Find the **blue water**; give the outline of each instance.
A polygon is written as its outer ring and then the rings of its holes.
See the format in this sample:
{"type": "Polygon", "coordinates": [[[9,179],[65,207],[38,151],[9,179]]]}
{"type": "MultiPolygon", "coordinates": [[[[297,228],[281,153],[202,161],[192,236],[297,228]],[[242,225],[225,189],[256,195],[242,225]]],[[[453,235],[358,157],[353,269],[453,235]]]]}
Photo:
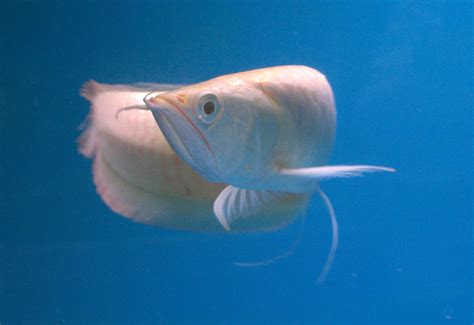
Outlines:
{"type": "Polygon", "coordinates": [[[460,1],[416,2],[235,2],[76,2],[8,1],[1,6],[0,117],[1,196],[0,215],[0,324],[113,322],[132,323],[230,323],[467,324],[474,322],[473,307],[473,3],[460,1]],[[340,246],[327,281],[319,287],[315,283],[330,246],[330,222],[317,196],[311,202],[301,244],[293,256],[267,267],[247,269],[234,266],[231,261],[264,258],[284,251],[299,232],[296,225],[275,233],[239,235],[185,233],[136,224],[114,214],[101,201],[92,182],[90,162],[77,153],[75,145],[79,125],[88,112],[88,103],[77,94],[82,83],[90,78],[107,83],[159,82],[192,83],[227,73],[283,64],[304,64],[325,72],[334,89],[338,111],[338,136],[331,163],[364,163],[396,167],[397,174],[379,174],[357,179],[332,180],[322,184],[334,204],[340,224],[340,246]]]}

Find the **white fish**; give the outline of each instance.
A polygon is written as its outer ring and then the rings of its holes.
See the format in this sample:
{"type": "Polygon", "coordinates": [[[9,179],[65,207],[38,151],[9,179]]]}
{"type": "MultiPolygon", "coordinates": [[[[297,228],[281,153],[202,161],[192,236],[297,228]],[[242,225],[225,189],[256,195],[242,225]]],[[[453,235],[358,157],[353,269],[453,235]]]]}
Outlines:
{"type": "MultiPolygon", "coordinates": [[[[338,242],[336,217],[329,200],[319,187],[319,181],[330,178],[357,176],[367,172],[395,171],[391,168],[365,165],[351,166],[326,166],[333,143],[336,124],[336,114],[332,90],[324,75],[313,69],[302,66],[284,66],[261,69],[222,76],[205,82],[183,87],[164,87],[160,85],[147,85],[145,90],[134,88],[112,88],[89,83],[83,94],[93,102],[92,122],[81,141],[82,152],[89,157],[95,155],[94,167],[96,184],[104,200],[116,211],[142,221],[154,214],[150,209],[163,210],[170,191],[174,200],[183,200],[185,193],[181,187],[195,185],[191,192],[201,195],[207,201],[215,199],[212,209],[221,226],[228,231],[238,229],[242,222],[247,222],[254,229],[274,228],[287,223],[292,219],[284,216],[303,209],[311,193],[319,192],[328,209],[333,224],[333,242],[327,262],[319,280],[324,280],[332,261],[338,242]],[[113,181],[101,181],[101,168],[117,171],[135,189],[124,192],[133,192],[132,199],[116,194],[109,200],[107,192],[121,192],[113,181]],[[173,157],[176,153],[181,160],[175,160],[177,170],[188,173],[185,178],[168,185],[161,177],[163,165],[161,156],[173,157]],[[119,126],[122,116],[135,119],[142,118],[151,112],[145,110],[150,110],[162,133],[151,125],[148,116],[144,128],[129,130],[125,125],[119,126]],[[160,198],[155,204],[145,202],[137,187],[160,198]],[[263,219],[271,220],[264,227],[254,227],[263,219]],[[141,170],[143,164],[147,165],[150,175],[141,170]],[[122,112],[117,120],[112,117],[117,111],[122,112]],[[172,150],[161,140],[164,135],[172,150]],[[134,148],[139,152],[127,152],[129,147],[134,148]],[[142,98],[145,105],[138,103],[142,98]],[[272,216],[278,221],[272,222],[272,216]]],[[[175,225],[169,218],[155,217],[150,218],[164,225],[175,225]]],[[[178,218],[177,213],[169,213],[169,209],[162,214],[178,218]]],[[[210,212],[201,207],[206,215],[210,212]]],[[[199,207],[191,207],[195,212],[199,207]]]]}
{"type": "MultiPolygon", "coordinates": [[[[182,161],[171,148],[158,127],[150,111],[130,110],[117,115],[121,108],[143,104],[143,98],[151,91],[164,91],[176,88],[176,85],[142,84],[132,86],[122,85],[106,85],[91,81],[82,86],[81,95],[91,101],[91,111],[83,126],[84,130],[78,141],[80,152],[85,156],[94,160],[93,167],[94,181],[97,191],[103,200],[114,212],[138,222],[169,228],[194,231],[224,231],[212,212],[214,200],[226,185],[210,183],[195,173],[192,168],[182,161]]],[[[236,223],[231,231],[268,231],[286,226],[305,208],[307,196],[293,195],[286,200],[263,211],[259,218],[242,220],[236,223]]]]}

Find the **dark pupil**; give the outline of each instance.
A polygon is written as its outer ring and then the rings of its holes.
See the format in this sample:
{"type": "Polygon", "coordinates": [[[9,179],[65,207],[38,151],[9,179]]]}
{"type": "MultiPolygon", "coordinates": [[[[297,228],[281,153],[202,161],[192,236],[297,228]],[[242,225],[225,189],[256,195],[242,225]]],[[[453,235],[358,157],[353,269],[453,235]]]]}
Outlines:
{"type": "Polygon", "coordinates": [[[205,114],[209,115],[213,113],[215,110],[215,104],[211,101],[209,101],[205,103],[203,108],[205,113],[205,114]]]}

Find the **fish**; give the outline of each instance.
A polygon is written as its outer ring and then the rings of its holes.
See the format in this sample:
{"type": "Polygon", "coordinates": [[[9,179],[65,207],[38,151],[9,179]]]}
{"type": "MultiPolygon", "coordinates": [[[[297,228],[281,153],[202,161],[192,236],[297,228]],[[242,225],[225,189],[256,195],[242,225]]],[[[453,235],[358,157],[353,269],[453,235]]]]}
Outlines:
{"type": "MultiPolygon", "coordinates": [[[[294,216],[303,211],[314,193],[318,193],[326,206],[331,221],[333,232],[331,248],[318,282],[323,282],[331,266],[338,243],[338,226],[334,209],[328,197],[321,189],[320,182],[328,179],[352,177],[374,172],[394,172],[394,168],[368,165],[327,165],[334,142],[336,127],[336,112],[334,96],[330,85],[324,74],[310,67],[294,65],[264,68],[225,75],[191,85],[172,85],[146,84],[131,86],[110,86],[90,82],[83,87],[82,95],[92,102],[91,121],[79,141],[81,153],[94,159],[94,179],[99,193],[112,210],[141,222],[152,222],[167,226],[190,229],[217,229],[228,231],[277,229],[291,223],[294,216]],[[165,174],[174,174],[166,180],[165,174]]],[[[242,267],[258,265],[263,263],[241,263],[242,267]]]]}
{"type": "MultiPolygon", "coordinates": [[[[225,188],[224,184],[208,182],[183,161],[170,146],[155,121],[151,112],[144,110],[130,110],[120,113],[123,108],[143,104],[143,98],[151,92],[159,93],[179,88],[181,85],[142,83],[131,85],[116,85],[102,84],[92,80],[85,83],[81,88],[80,94],[91,103],[90,112],[80,127],[81,133],[77,140],[79,152],[85,157],[92,160],[93,181],[100,197],[113,212],[137,222],[164,228],[196,232],[221,232],[225,231],[213,214],[213,203],[220,192],[225,188]]],[[[294,195],[262,212],[258,218],[242,220],[233,227],[232,232],[252,232],[273,231],[288,226],[305,208],[308,202],[308,196],[294,195]]]]}

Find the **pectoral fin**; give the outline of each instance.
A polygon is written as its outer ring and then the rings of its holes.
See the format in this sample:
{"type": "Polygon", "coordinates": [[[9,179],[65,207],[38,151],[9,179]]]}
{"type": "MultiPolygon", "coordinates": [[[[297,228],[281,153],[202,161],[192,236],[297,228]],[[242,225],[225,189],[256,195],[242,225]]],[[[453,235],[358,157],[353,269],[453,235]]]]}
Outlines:
{"type": "Polygon", "coordinates": [[[268,208],[281,202],[281,201],[293,199],[295,195],[286,192],[266,191],[258,191],[241,189],[231,186],[227,186],[219,195],[215,201],[213,206],[214,212],[219,222],[226,230],[230,231],[232,223],[240,219],[255,217],[258,217],[264,210],[268,210],[268,208]]]}
{"type": "Polygon", "coordinates": [[[294,191],[298,192],[308,190],[308,191],[317,188],[317,181],[334,178],[341,178],[361,176],[366,173],[379,172],[395,172],[395,169],[387,167],[360,165],[338,165],[334,166],[326,166],[305,168],[289,169],[279,169],[279,175],[283,178],[280,178],[280,182],[287,185],[288,191],[294,191]]]}

